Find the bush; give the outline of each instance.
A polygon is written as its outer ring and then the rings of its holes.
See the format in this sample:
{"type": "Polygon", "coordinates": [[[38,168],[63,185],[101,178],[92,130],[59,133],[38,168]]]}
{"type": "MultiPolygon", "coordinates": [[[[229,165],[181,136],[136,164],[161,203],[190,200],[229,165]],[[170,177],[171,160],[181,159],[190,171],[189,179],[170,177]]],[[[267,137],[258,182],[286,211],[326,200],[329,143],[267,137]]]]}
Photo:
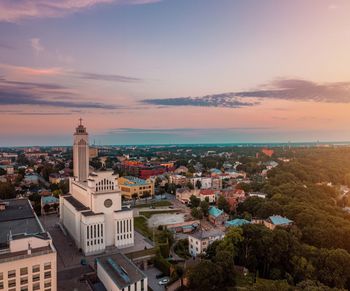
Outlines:
{"type": "Polygon", "coordinates": [[[165,259],[160,255],[158,254],[153,260],[153,262],[156,268],[158,269],[167,276],[171,275],[170,274],[170,272],[171,264],[165,259]]]}

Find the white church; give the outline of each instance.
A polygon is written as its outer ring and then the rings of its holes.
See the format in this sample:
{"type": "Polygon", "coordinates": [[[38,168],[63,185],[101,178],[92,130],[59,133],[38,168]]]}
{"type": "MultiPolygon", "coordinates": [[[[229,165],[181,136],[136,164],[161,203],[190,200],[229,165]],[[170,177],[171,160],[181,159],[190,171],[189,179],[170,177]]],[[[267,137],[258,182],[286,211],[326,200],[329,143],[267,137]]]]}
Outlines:
{"type": "Polygon", "coordinates": [[[75,241],[77,247],[81,249],[86,256],[98,254],[104,252],[106,247],[114,246],[120,248],[130,247],[134,245],[134,234],[133,213],[132,209],[123,207],[121,201],[121,194],[118,184],[118,176],[113,174],[113,171],[102,171],[89,173],[89,147],[88,134],[80,119],[80,122],[74,134],[73,157],[73,167],[74,177],[70,178],[69,183],[70,194],[60,196],[60,222],[75,241]]]}

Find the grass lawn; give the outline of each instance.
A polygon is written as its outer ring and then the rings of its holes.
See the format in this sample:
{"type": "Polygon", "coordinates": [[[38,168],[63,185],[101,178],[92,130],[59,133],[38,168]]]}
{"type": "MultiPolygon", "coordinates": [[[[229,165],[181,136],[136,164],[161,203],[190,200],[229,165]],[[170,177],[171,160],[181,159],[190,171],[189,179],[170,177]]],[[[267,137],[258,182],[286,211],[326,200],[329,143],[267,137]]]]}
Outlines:
{"type": "Polygon", "coordinates": [[[143,217],[134,217],[134,225],[135,229],[141,233],[141,234],[150,239],[153,240],[153,234],[152,230],[148,228],[147,221],[147,219],[143,217]]]}
{"type": "Polygon", "coordinates": [[[146,204],[140,204],[135,206],[136,208],[140,208],[149,207],[152,205],[156,207],[161,207],[168,206],[172,205],[170,201],[166,200],[160,200],[162,201],[150,202],[146,204]]]}
{"type": "Polygon", "coordinates": [[[159,211],[141,211],[139,214],[144,216],[148,218],[150,218],[152,215],[159,214],[171,213],[178,212],[178,210],[161,210],[159,211]]]}

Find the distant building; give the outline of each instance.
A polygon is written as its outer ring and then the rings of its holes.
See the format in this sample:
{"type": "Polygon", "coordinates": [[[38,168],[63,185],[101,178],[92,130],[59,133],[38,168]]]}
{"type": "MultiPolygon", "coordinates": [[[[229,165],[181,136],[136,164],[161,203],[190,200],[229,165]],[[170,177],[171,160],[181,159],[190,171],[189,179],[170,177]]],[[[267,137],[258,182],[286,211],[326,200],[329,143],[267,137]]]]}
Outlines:
{"type": "Polygon", "coordinates": [[[216,197],[220,194],[220,192],[219,190],[205,189],[201,189],[199,193],[199,197],[201,201],[203,201],[207,198],[209,203],[214,203],[216,201],[216,197]]]}
{"type": "Polygon", "coordinates": [[[243,219],[232,219],[234,220],[227,221],[225,222],[225,226],[228,227],[239,227],[246,224],[250,224],[250,221],[243,219]]]}
{"type": "Polygon", "coordinates": [[[281,215],[272,215],[274,216],[270,216],[268,219],[264,220],[263,224],[270,229],[272,229],[272,230],[277,226],[283,227],[287,227],[291,225],[292,225],[293,221],[288,219],[288,218],[280,216],[281,215]]]}
{"type": "Polygon", "coordinates": [[[266,198],[266,194],[261,192],[249,192],[248,195],[250,197],[256,197],[264,199],[266,198]]]}
{"type": "Polygon", "coordinates": [[[225,211],[218,209],[218,208],[214,206],[210,206],[209,209],[209,213],[208,217],[209,221],[215,225],[223,225],[226,220],[228,219],[228,215],[223,212],[225,211]]]}
{"type": "Polygon", "coordinates": [[[137,194],[137,197],[140,198],[145,195],[153,196],[154,194],[154,181],[150,179],[146,180],[131,176],[125,176],[123,177],[119,177],[118,179],[118,183],[120,188],[122,192],[122,196],[128,199],[132,199],[133,198],[133,194],[137,194]]]}
{"type": "Polygon", "coordinates": [[[124,255],[120,253],[108,256],[100,257],[96,258],[97,275],[99,279],[103,284],[106,290],[111,291],[148,291],[148,280],[146,275],[130,260],[124,255]]]}
{"type": "Polygon", "coordinates": [[[212,188],[212,178],[210,177],[193,177],[195,178],[190,178],[189,180],[196,189],[198,181],[201,183],[201,188],[199,189],[208,189],[212,188]]]}
{"type": "Polygon", "coordinates": [[[53,213],[57,212],[57,211],[59,204],[59,199],[53,196],[41,196],[41,207],[42,213],[48,214],[49,213],[53,213]],[[47,211],[45,210],[47,207],[47,211]],[[49,206],[46,206],[47,205],[49,206]]]}
{"type": "Polygon", "coordinates": [[[263,148],[261,151],[262,153],[269,157],[272,157],[273,153],[274,155],[274,150],[266,148],[263,148]]]}
{"type": "Polygon", "coordinates": [[[192,190],[186,187],[184,188],[180,188],[176,189],[176,199],[185,204],[188,204],[190,201],[190,197],[193,195],[197,197],[199,197],[199,190],[196,189],[192,190]]]}
{"type": "Polygon", "coordinates": [[[169,176],[169,182],[175,184],[175,185],[184,186],[187,184],[188,180],[185,176],[176,174],[174,174],[169,176]]]}
{"type": "Polygon", "coordinates": [[[12,199],[10,200],[2,200],[0,203],[0,290],[6,290],[10,291],[19,290],[48,290],[57,291],[57,254],[52,242],[50,234],[44,230],[28,199],[12,199]]]}
{"type": "Polygon", "coordinates": [[[181,166],[177,168],[174,172],[176,174],[181,174],[179,175],[183,174],[187,174],[189,170],[188,169],[188,168],[184,166],[181,166]]]}
{"type": "Polygon", "coordinates": [[[205,231],[201,230],[189,235],[188,234],[189,249],[189,253],[194,257],[205,252],[210,244],[214,241],[223,239],[225,235],[223,231],[217,230],[205,231]]]}
{"type": "Polygon", "coordinates": [[[98,148],[94,147],[89,147],[89,159],[92,160],[94,158],[98,157],[98,148]]]}

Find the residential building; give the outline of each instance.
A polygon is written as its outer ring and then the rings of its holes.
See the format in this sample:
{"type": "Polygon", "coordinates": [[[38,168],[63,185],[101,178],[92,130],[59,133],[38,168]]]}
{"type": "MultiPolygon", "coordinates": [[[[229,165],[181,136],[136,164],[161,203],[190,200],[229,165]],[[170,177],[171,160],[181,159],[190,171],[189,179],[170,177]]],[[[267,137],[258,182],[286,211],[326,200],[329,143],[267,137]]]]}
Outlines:
{"type": "Polygon", "coordinates": [[[216,198],[220,193],[220,191],[219,190],[207,189],[201,189],[199,193],[199,197],[201,201],[203,201],[207,199],[209,203],[215,203],[216,199],[216,198]]]}
{"type": "Polygon", "coordinates": [[[106,290],[111,291],[148,291],[148,280],[146,275],[130,260],[123,254],[118,253],[111,255],[97,258],[96,263],[97,275],[99,279],[103,284],[106,290]]]}
{"type": "Polygon", "coordinates": [[[152,179],[144,180],[136,177],[130,176],[126,176],[122,177],[118,177],[118,183],[122,193],[122,196],[127,199],[133,199],[133,195],[136,194],[137,198],[141,198],[146,195],[151,196],[155,195],[154,194],[154,182],[152,179]]]}
{"type": "Polygon", "coordinates": [[[189,249],[189,253],[194,257],[205,252],[209,245],[213,242],[217,240],[223,239],[225,235],[222,231],[218,230],[214,230],[208,231],[200,230],[196,232],[188,235],[189,249]]]}
{"type": "Polygon", "coordinates": [[[175,171],[174,169],[174,173],[177,174],[181,175],[182,174],[187,174],[189,170],[188,169],[187,167],[183,166],[179,166],[175,171]]]}
{"type": "Polygon", "coordinates": [[[176,174],[174,174],[169,176],[169,182],[175,184],[175,185],[184,186],[187,184],[188,180],[185,176],[176,174]]]}
{"type": "Polygon", "coordinates": [[[223,225],[228,218],[228,215],[222,210],[221,210],[214,206],[210,206],[209,209],[209,213],[208,217],[209,221],[215,225],[223,225]]]}
{"type": "Polygon", "coordinates": [[[188,204],[190,200],[190,197],[193,195],[197,197],[199,197],[199,190],[196,189],[192,190],[186,187],[184,188],[180,188],[176,189],[176,199],[185,204],[188,204]]]}
{"type": "Polygon", "coordinates": [[[134,245],[134,234],[133,213],[131,209],[122,207],[121,200],[121,192],[118,185],[117,176],[111,171],[106,171],[87,173],[89,160],[88,155],[89,150],[88,139],[88,135],[84,126],[80,123],[74,135],[73,158],[74,162],[80,165],[73,165],[74,171],[74,177],[69,179],[69,194],[60,196],[60,222],[72,237],[77,247],[86,255],[91,255],[104,252],[106,247],[113,246],[120,248],[128,247],[134,245]]]}
{"type": "Polygon", "coordinates": [[[288,219],[288,218],[280,216],[281,215],[274,215],[272,216],[271,216],[267,219],[263,221],[263,224],[268,228],[272,230],[277,226],[283,227],[287,227],[291,225],[292,225],[293,221],[288,219]]]}
{"type": "Polygon", "coordinates": [[[190,180],[189,180],[194,187],[197,188],[197,186],[198,180],[201,184],[201,188],[199,189],[210,189],[212,186],[212,178],[210,177],[193,177],[195,178],[190,178],[190,180]]]}
{"type": "Polygon", "coordinates": [[[89,159],[92,160],[94,158],[98,157],[98,148],[96,147],[89,147],[89,159]]]}
{"type": "Polygon", "coordinates": [[[12,199],[10,200],[2,200],[0,203],[0,290],[15,291],[34,290],[53,291],[57,291],[57,254],[52,242],[52,239],[49,233],[45,231],[34,211],[28,199],[12,199]]]}

